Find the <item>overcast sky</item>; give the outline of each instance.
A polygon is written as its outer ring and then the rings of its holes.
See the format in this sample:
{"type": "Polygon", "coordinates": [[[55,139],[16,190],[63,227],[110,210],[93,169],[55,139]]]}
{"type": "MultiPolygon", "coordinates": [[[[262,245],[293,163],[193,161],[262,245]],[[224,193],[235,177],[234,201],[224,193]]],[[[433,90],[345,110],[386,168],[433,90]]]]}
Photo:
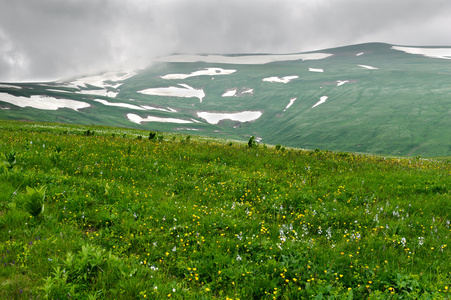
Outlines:
{"type": "Polygon", "coordinates": [[[451,0],[0,0],[0,81],[54,80],[71,76],[126,67],[147,66],[155,57],[178,53],[192,54],[207,53],[215,54],[238,53],[293,53],[367,42],[383,42],[401,45],[451,46],[451,0]]]}

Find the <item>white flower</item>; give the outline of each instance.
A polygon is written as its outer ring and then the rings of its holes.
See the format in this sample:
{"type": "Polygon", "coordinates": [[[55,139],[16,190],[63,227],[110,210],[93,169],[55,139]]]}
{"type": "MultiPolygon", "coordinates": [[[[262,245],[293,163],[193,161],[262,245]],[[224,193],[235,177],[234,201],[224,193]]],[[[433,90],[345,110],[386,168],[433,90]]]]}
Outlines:
{"type": "Polygon", "coordinates": [[[236,259],[237,261],[241,261],[242,259],[240,255],[237,255],[236,259]]]}
{"type": "Polygon", "coordinates": [[[418,237],[419,242],[419,246],[422,246],[424,243],[424,237],[418,237]]]}

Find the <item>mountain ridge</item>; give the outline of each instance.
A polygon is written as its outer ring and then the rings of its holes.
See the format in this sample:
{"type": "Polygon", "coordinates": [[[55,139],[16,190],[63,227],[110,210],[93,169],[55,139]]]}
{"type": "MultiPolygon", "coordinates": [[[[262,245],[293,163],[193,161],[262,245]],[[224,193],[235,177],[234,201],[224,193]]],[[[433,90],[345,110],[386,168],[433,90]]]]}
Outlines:
{"type": "Polygon", "coordinates": [[[0,118],[7,119],[105,125],[196,134],[246,140],[253,134],[263,143],[284,145],[293,147],[396,155],[451,156],[451,143],[446,137],[451,135],[451,86],[449,82],[451,48],[398,46],[382,43],[366,43],[292,54],[277,54],[215,55],[217,59],[237,60],[240,56],[260,61],[245,64],[217,62],[157,62],[145,69],[103,73],[99,75],[87,76],[64,82],[16,83],[0,83],[0,118]],[[261,56],[274,57],[279,60],[264,63],[261,56]],[[281,60],[290,56],[297,55],[297,60],[281,60]],[[438,58],[425,56],[436,53],[441,48],[438,58]]]}

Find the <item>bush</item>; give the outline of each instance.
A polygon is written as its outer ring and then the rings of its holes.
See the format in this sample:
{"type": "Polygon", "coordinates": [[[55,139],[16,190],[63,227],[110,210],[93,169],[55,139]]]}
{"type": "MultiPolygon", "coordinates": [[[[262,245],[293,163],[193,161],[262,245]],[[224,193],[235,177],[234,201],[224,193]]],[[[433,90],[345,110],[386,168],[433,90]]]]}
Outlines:
{"type": "Polygon", "coordinates": [[[248,142],[248,147],[250,148],[257,147],[257,142],[255,140],[255,136],[251,136],[248,142]]]}

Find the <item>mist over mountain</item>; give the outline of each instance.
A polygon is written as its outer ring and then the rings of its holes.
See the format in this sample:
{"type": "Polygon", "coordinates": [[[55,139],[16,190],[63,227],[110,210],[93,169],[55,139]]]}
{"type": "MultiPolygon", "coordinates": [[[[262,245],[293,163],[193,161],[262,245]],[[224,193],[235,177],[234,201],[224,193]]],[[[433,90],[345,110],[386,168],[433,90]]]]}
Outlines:
{"type": "Polygon", "coordinates": [[[23,0],[19,1],[0,0],[0,81],[33,81],[54,80],[120,68],[134,68],[148,66],[155,58],[176,53],[200,54],[269,53],[294,53],[374,41],[405,45],[448,46],[449,40],[451,2],[443,0],[393,0],[371,1],[339,0],[250,0],[246,1],[236,0],[225,1],[217,0],[158,0],[152,1],[134,0],[126,1],[110,0],[88,1],[23,0]]]}

